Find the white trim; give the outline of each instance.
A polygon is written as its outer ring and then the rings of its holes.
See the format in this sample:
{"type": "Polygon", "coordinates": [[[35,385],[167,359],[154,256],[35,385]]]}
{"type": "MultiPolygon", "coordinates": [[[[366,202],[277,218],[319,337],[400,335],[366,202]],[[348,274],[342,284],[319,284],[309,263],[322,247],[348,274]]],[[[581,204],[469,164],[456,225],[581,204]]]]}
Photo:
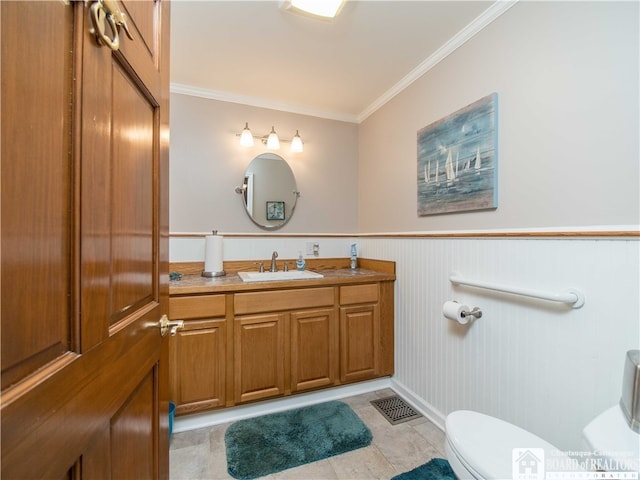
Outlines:
{"type": "Polygon", "coordinates": [[[391,382],[391,388],[395,391],[413,407],[418,410],[421,414],[437,427],[444,432],[445,428],[446,415],[441,412],[425,401],[412,391],[407,388],[392,377],[391,382]]]}
{"type": "Polygon", "coordinates": [[[520,0],[498,0],[469,24],[443,45],[434,53],[425,60],[417,67],[386,92],[358,115],[357,120],[358,124],[362,122],[394,97],[401,92],[434,67],[445,58],[473,37],[488,25],[516,4],[520,0]]]}
{"type": "Polygon", "coordinates": [[[239,104],[303,115],[316,117],[352,123],[358,123],[358,116],[339,112],[334,112],[315,109],[277,102],[262,98],[234,94],[226,92],[212,90],[175,83],[170,83],[170,92],[174,93],[239,104]]]}
{"type": "Polygon", "coordinates": [[[391,379],[387,377],[379,379],[303,394],[299,394],[273,400],[267,400],[256,403],[189,415],[182,416],[175,418],[173,425],[173,433],[183,432],[248,418],[277,412],[366,393],[392,387],[391,379]]]}
{"type": "MultiPolygon", "coordinates": [[[[503,235],[507,236],[516,234],[529,235],[556,233],[560,236],[585,233],[605,234],[613,232],[618,232],[636,234],[640,233],[640,225],[587,225],[584,226],[527,227],[466,230],[441,230],[389,231],[349,233],[301,233],[277,233],[225,232],[219,231],[219,234],[236,237],[275,237],[318,237],[355,238],[353,239],[380,236],[442,236],[471,235],[475,234],[479,236],[492,235],[503,235]]],[[[184,232],[170,231],[169,237],[204,237],[212,232],[184,232]]]]}
{"type": "Polygon", "coordinates": [[[277,102],[263,98],[247,96],[212,90],[176,83],[170,83],[170,92],[204,98],[298,114],[358,124],[362,122],[394,97],[405,89],[478,33],[484,28],[516,4],[520,0],[497,0],[479,16],[449,40],[417,67],[360,113],[356,115],[339,112],[327,111],[277,102]]]}

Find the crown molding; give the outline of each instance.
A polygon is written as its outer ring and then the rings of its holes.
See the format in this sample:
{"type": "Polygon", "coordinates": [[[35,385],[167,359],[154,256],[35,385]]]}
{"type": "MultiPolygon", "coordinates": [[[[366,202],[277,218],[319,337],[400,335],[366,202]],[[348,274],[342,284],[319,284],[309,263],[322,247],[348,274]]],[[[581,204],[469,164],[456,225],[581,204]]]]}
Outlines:
{"type": "Polygon", "coordinates": [[[357,120],[357,124],[362,122],[398,94],[408,87],[414,82],[434,67],[457,49],[468,41],[487,26],[516,4],[520,0],[498,0],[459,32],[413,70],[358,115],[357,120]]]}
{"type": "Polygon", "coordinates": [[[402,79],[359,114],[355,115],[339,112],[327,111],[272,101],[264,98],[233,94],[228,92],[211,90],[177,83],[170,83],[170,89],[171,93],[181,94],[262,108],[358,124],[365,120],[376,111],[426,73],[458,48],[463,45],[486,27],[516,4],[520,0],[498,0],[476,18],[402,79]]]}
{"type": "Polygon", "coordinates": [[[211,90],[177,83],[170,83],[170,92],[180,94],[221,101],[240,104],[297,114],[310,116],[352,123],[358,123],[358,116],[344,113],[327,111],[309,108],[283,103],[276,102],[262,98],[233,94],[227,92],[211,90]]]}

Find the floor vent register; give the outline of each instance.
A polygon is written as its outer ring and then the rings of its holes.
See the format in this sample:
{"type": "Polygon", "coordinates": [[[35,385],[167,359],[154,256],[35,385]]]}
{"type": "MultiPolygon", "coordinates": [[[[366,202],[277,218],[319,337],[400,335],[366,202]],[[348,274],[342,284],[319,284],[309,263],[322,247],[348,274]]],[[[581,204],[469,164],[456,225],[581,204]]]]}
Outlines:
{"type": "Polygon", "coordinates": [[[390,423],[394,425],[408,421],[422,416],[401,398],[396,395],[375,400],[370,402],[390,423]]]}

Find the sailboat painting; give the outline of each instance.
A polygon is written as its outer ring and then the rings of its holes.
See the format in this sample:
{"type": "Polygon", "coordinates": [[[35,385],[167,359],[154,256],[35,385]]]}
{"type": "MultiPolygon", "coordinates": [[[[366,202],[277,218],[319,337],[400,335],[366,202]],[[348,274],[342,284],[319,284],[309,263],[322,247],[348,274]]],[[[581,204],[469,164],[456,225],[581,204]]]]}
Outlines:
{"type": "Polygon", "coordinates": [[[468,211],[493,209],[497,208],[497,93],[493,93],[418,131],[417,136],[417,210],[418,216],[468,211]]]}

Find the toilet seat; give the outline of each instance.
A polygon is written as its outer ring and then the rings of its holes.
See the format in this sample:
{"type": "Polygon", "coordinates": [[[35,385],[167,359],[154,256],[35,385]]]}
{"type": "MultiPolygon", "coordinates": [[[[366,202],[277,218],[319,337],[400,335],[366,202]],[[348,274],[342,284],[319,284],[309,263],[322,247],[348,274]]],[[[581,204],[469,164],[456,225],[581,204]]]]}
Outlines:
{"type": "Polygon", "coordinates": [[[542,439],[531,433],[505,421],[473,411],[459,410],[447,415],[446,426],[447,446],[473,478],[484,479],[501,479],[512,478],[513,466],[513,448],[543,448],[546,454],[552,454],[559,455],[559,449],[542,439]]]}

